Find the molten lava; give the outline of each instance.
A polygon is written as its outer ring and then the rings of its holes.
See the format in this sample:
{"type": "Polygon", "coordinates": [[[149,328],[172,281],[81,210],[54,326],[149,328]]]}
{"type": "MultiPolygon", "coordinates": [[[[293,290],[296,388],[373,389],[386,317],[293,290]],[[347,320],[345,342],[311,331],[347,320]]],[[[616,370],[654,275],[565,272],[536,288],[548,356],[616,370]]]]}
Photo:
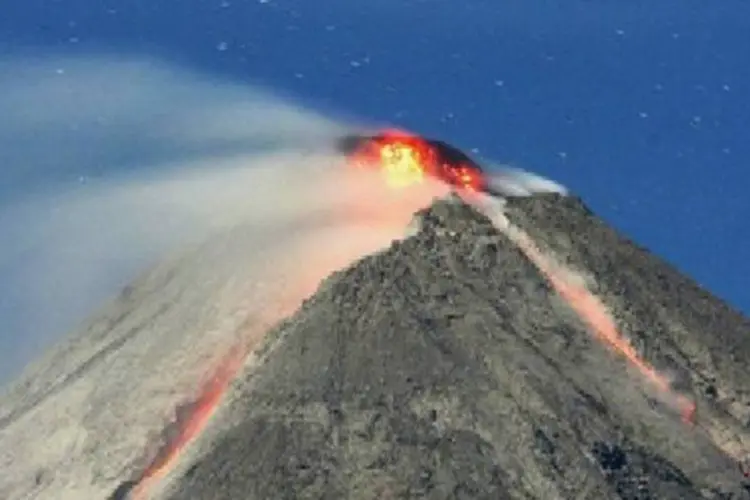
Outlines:
{"type": "Polygon", "coordinates": [[[614,320],[601,300],[582,284],[583,279],[571,279],[573,273],[569,270],[562,271],[550,264],[549,260],[536,247],[530,237],[516,228],[514,240],[519,247],[545,276],[559,294],[589,327],[599,340],[626,358],[641,374],[674,402],[686,422],[692,422],[695,409],[695,404],[683,395],[673,393],[670,381],[649,364],[646,360],[641,358],[635,349],[618,330],[614,320]]]}
{"type": "Polygon", "coordinates": [[[447,176],[452,179],[452,184],[472,192],[475,192],[479,190],[483,183],[483,175],[474,168],[464,165],[460,165],[456,167],[450,167],[444,166],[447,170],[447,176]]]}
{"type": "Polygon", "coordinates": [[[425,166],[421,151],[407,144],[395,142],[391,143],[383,144],[380,149],[380,162],[382,166],[382,170],[385,175],[387,184],[391,187],[400,188],[423,182],[425,173],[425,166]]]}
{"type": "Polygon", "coordinates": [[[587,325],[598,339],[621,355],[661,392],[665,399],[679,410],[684,421],[692,424],[696,407],[694,402],[684,396],[673,391],[669,380],[642,358],[628,341],[618,330],[614,320],[601,300],[583,284],[583,279],[571,270],[560,266],[542,252],[527,233],[511,224],[501,210],[491,208],[488,214],[498,228],[506,234],[546,278],[557,292],[587,325]]]}
{"type": "Polygon", "coordinates": [[[150,464],[146,467],[133,492],[134,499],[143,499],[154,482],[164,477],[170,470],[186,447],[197,437],[201,434],[214,414],[232,380],[235,378],[246,357],[246,349],[237,347],[226,356],[222,360],[211,376],[203,385],[196,399],[178,408],[175,420],[167,429],[170,435],[165,441],[150,464]]]}
{"type": "Polygon", "coordinates": [[[378,138],[367,142],[352,155],[352,163],[356,165],[370,165],[374,164],[380,168],[389,186],[395,188],[401,188],[422,182],[429,169],[430,159],[430,146],[417,137],[397,131],[391,131],[378,138]]]}
{"type": "Polygon", "coordinates": [[[391,130],[367,142],[352,155],[352,164],[357,165],[377,165],[384,175],[388,186],[395,188],[402,188],[423,182],[426,176],[432,176],[460,189],[477,191],[483,183],[483,174],[478,169],[457,161],[448,159],[440,154],[436,147],[420,137],[396,130],[391,130]]]}
{"type": "Polygon", "coordinates": [[[678,409],[687,423],[692,422],[695,409],[695,404],[683,395],[673,394],[670,381],[640,357],[635,349],[622,335],[618,330],[613,319],[600,299],[583,286],[564,279],[560,274],[553,273],[546,269],[545,273],[547,278],[560,295],[590,328],[601,341],[621,354],[652,383],[665,394],[671,394],[678,409]]]}

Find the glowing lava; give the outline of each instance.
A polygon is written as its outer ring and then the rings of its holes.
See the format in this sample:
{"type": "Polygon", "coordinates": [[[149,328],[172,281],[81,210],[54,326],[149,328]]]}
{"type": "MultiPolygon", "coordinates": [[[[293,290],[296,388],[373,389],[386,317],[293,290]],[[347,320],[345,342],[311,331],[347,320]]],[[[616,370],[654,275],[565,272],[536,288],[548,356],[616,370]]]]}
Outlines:
{"type": "Polygon", "coordinates": [[[366,142],[352,155],[352,163],[359,166],[374,165],[378,166],[381,170],[389,187],[396,188],[402,188],[422,182],[430,169],[433,155],[430,146],[419,138],[397,130],[392,130],[385,133],[382,137],[366,142]]]}
{"type": "Polygon", "coordinates": [[[391,187],[400,188],[423,182],[425,171],[425,165],[420,150],[408,144],[397,142],[385,144],[380,148],[380,160],[387,184],[391,187]]]}
{"type": "Polygon", "coordinates": [[[672,390],[669,380],[658,372],[645,360],[641,358],[633,347],[621,334],[617,329],[613,319],[600,299],[583,286],[564,279],[560,274],[556,274],[545,269],[543,271],[547,278],[559,294],[591,329],[601,341],[621,354],[661,391],[672,396],[675,400],[676,405],[686,422],[691,422],[695,411],[695,404],[684,396],[677,394],[671,394],[672,390]]]}
{"type": "Polygon", "coordinates": [[[379,167],[384,175],[388,186],[394,188],[402,188],[423,182],[427,176],[437,178],[457,188],[475,191],[485,182],[481,171],[459,160],[448,158],[435,147],[420,137],[397,130],[390,130],[378,137],[364,143],[352,156],[351,160],[354,165],[362,166],[374,164],[379,167]]]}
{"type": "Polygon", "coordinates": [[[448,177],[452,179],[452,184],[459,187],[472,192],[478,191],[482,185],[484,180],[482,174],[478,172],[474,169],[465,165],[461,165],[457,167],[444,166],[448,177]]]}
{"type": "Polygon", "coordinates": [[[169,435],[155,457],[144,471],[133,491],[133,498],[142,499],[146,497],[148,491],[154,483],[165,476],[173,466],[185,448],[197,437],[201,434],[214,414],[231,381],[235,378],[245,359],[247,350],[238,346],[221,360],[220,364],[209,379],[203,385],[196,399],[178,408],[175,421],[166,429],[169,435]]]}
{"type": "Polygon", "coordinates": [[[557,292],[587,325],[600,341],[626,358],[631,365],[637,368],[639,372],[666,396],[666,400],[674,405],[680,412],[685,422],[692,423],[695,410],[695,403],[683,395],[674,393],[669,380],[657,371],[645,360],[641,358],[633,347],[618,330],[614,320],[601,300],[585,287],[583,278],[572,271],[559,265],[540,251],[530,236],[519,228],[512,225],[500,210],[490,209],[488,214],[497,228],[505,233],[548,280],[557,292]]]}

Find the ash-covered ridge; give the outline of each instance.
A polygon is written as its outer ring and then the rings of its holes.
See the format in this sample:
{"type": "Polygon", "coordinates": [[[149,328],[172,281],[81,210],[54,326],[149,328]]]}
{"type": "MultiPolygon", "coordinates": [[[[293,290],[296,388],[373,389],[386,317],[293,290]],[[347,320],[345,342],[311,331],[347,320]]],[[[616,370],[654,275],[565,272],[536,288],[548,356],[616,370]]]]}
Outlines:
{"type": "Polygon", "coordinates": [[[675,374],[675,388],[696,402],[695,423],[688,424],[661,402],[628,362],[598,342],[523,253],[482,215],[462,203],[439,201],[419,214],[420,226],[413,236],[330,277],[295,315],[269,335],[261,360],[236,383],[220,419],[233,425],[215,429],[199,443],[196,458],[177,475],[167,495],[172,499],[318,499],[444,498],[487,499],[750,499],[736,458],[749,443],[747,363],[750,356],[750,322],[662,261],[618,235],[574,198],[547,195],[507,200],[506,213],[511,222],[531,234],[538,244],[591,279],[590,287],[608,305],[621,330],[654,368],[675,374]]]}

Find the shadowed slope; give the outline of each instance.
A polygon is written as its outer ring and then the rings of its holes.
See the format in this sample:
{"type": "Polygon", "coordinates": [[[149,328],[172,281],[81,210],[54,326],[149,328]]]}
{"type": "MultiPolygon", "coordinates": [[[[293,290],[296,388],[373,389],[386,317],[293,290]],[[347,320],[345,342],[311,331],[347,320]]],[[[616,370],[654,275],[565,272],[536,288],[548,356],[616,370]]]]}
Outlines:
{"type": "Polygon", "coordinates": [[[529,498],[550,499],[593,498],[749,498],[736,463],[747,451],[747,384],[742,361],[750,358],[750,323],[656,258],[624,240],[587,211],[579,200],[550,195],[508,200],[507,218],[531,234],[537,243],[591,278],[590,289],[599,294],[640,354],[657,369],[676,374],[676,389],[697,401],[696,421],[689,425],[658,398],[628,362],[598,342],[566,302],[556,294],[525,255],[484,217],[461,203],[439,202],[420,214],[421,227],[415,236],[330,277],[296,314],[270,335],[259,363],[234,385],[220,420],[198,444],[195,459],[176,471],[170,494],[173,499],[266,498],[529,498]]]}

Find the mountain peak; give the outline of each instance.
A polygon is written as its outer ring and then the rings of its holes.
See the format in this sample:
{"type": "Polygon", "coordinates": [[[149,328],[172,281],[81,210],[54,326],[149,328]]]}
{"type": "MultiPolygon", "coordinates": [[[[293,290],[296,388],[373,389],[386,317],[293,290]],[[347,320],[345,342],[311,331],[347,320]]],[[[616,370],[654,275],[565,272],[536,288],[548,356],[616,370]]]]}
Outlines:
{"type": "MultiPolygon", "coordinates": [[[[718,359],[709,367],[702,334],[689,340],[683,326],[697,319],[684,309],[668,311],[670,317],[654,315],[652,290],[663,290],[658,277],[674,275],[666,271],[612,307],[624,335],[638,343],[644,362],[679,373],[688,394],[699,401],[700,423],[684,423],[628,361],[600,342],[522,250],[485,215],[456,198],[439,200],[417,214],[413,236],[332,276],[295,316],[271,335],[264,359],[238,391],[229,398],[228,419],[241,423],[219,435],[171,490],[170,498],[235,498],[419,498],[748,498],[734,455],[738,446],[716,441],[718,432],[735,433],[735,443],[747,442],[747,429],[718,402],[704,395],[708,375],[721,394],[741,394],[740,365],[718,359]],[[629,320],[631,314],[660,332],[658,338],[629,320]]],[[[506,200],[507,218],[531,233],[531,221],[546,220],[540,244],[579,264],[573,242],[590,237],[593,242],[603,237],[609,246],[592,255],[619,255],[625,240],[599,235],[604,226],[579,199],[547,195],[506,200]],[[555,224],[577,225],[578,231],[566,236],[555,224]]],[[[641,272],[628,263],[618,267],[616,279],[627,279],[641,272]]],[[[641,262],[660,269],[661,263],[642,251],[641,262]]],[[[727,317],[720,321],[745,321],[713,303],[727,317]]],[[[692,301],[694,289],[686,289],[679,300],[692,301]]]]}
{"type": "MultiPolygon", "coordinates": [[[[747,499],[750,491],[742,468],[750,450],[750,383],[745,362],[750,358],[750,321],[664,261],[615,231],[575,197],[546,194],[505,199],[487,206],[469,204],[457,197],[441,198],[415,214],[407,237],[330,275],[298,309],[270,330],[248,358],[220,358],[219,369],[191,401],[180,403],[165,431],[154,436],[154,415],[178,400],[177,388],[206,365],[201,354],[221,347],[206,328],[229,320],[212,307],[228,283],[246,280],[248,234],[229,234],[144,275],[84,329],[40,361],[2,400],[0,422],[1,497],[13,498],[32,493],[59,498],[102,497],[119,500],[143,498],[142,493],[165,499],[304,498],[349,499],[417,498],[530,499],[747,499]],[[34,454],[32,446],[41,439],[54,445],[46,455],[34,454]]],[[[243,318],[230,333],[244,332],[254,318],[243,318]]]]}

